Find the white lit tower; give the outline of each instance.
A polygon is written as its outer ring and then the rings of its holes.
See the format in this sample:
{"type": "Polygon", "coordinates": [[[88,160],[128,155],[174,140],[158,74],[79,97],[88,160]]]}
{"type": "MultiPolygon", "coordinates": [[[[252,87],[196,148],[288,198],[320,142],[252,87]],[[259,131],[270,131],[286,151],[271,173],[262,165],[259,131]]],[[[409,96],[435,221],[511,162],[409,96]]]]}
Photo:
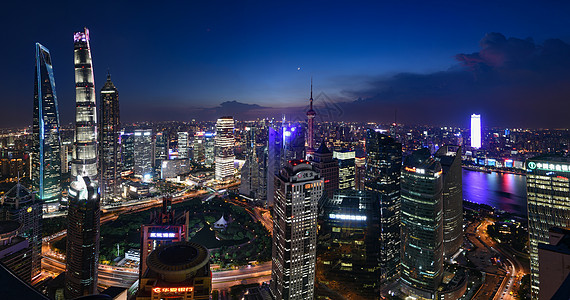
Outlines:
{"type": "Polygon", "coordinates": [[[100,225],[100,196],[97,181],[97,150],[96,105],[91,55],[89,41],[89,32],[86,27],[84,32],[75,32],[74,37],[74,56],[76,91],[76,122],[74,156],[71,169],[73,181],[70,185],[69,193],[65,287],[65,297],[71,299],[97,293],[97,273],[99,249],[100,225]]]}
{"type": "Polygon", "coordinates": [[[476,114],[472,114],[471,117],[471,127],[470,131],[471,135],[471,147],[477,149],[481,148],[481,115],[476,114]]]}
{"type": "Polygon", "coordinates": [[[234,119],[230,116],[222,117],[217,120],[216,126],[215,149],[215,179],[221,181],[228,180],[233,176],[234,170],[234,128],[234,119]]]}

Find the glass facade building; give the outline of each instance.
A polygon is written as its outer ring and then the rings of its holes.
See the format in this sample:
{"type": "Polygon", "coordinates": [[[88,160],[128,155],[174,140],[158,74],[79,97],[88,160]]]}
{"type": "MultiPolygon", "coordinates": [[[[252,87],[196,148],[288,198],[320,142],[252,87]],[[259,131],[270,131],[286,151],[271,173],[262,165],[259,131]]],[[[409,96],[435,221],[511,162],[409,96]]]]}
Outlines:
{"type": "Polygon", "coordinates": [[[68,217],[65,285],[64,296],[71,299],[97,293],[97,274],[99,251],[100,219],[100,198],[98,180],[96,121],[96,109],[91,55],[89,41],[89,32],[86,27],[84,32],[75,32],[74,37],[74,49],[76,101],[75,146],[71,170],[73,180],[68,191],[68,217]]]}
{"type": "Polygon", "coordinates": [[[333,151],[333,157],[338,160],[339,170],[339,189],[343,190],[350,189],[355,189],[355,185],[356,181],[355,178],[356,174],[355,157],[355,151],[333,151]]]}
{"type": "Polygon", "coordinates": [[[366,138],[366,170],[364,176],[364,189],[379,194],[380,204],[380,229],[381,233],[380,244],[380,258],[381,270],[380,274],[382,283],[388,280],[392,280],[397,279],[399,275],[400,253],[400,180],[402,161],[402,146],[392,138],[388,136],[371,129],[367,129],[366,138]]]}
{"type": "Polygon", "coordinates": [[[443,181],[441,164],[431,156],[427,148],[414,151],[408,158],[407,156],[402,168],[401,191],[401,270],[402,292],[413,297],[423,299],[436,299],[438,289],[442,280],[443,273],[443,181]]]}
{"type": "Polygon", "coordinates": [[[61,197],[61,143],[58,106],[52,62],[49,50],[39,43],[36,43],[36,57],[34,91],[33,118],[33,123],[32,130],[33,134],[32,147],[32,190],[36,192],[36,197],[45,202],[47,210],[57,209],[58,203],[61,197]]]}
{"type": "Polygon", "coordinates": [[[443,174],[443,219],[444,257],[447,259],[452,257],[460,248],[463,242],[463,204],[461,147],[457,146],[446,145],[439,148],[435,155],[435,159],[441,163],[443,174]]]}
{"type": "Polygon", "coordinates": [[[531,279],[531,293],[532,299],[538,299],[540,282],[539,273],[538,243],[549,243],[549,230],[553,227],[559,227],[563,228],[570,227],[570,158],[557,156],[539,156],[526,161],[527,177],[526,175],[527,189],[528,221],[531,279]]]}
{"type": "Polygon", "coordinates": [[[120,194],[121,153],[120,136],[120,113],[119,106],[118,91],[114,85],[108,73],[107,80],[101,90],[101,100],[99,106],[99,115],[100,119],[99,126],[99,165],[101,200],[105,203],[110,203],[117,200],[120,194]]]}
{"type": "Polygon", "coordinates": [[[135,176],[144,178],[145,176],[152,175],[153,171],[152,164],[152,157],[153,159],[152,150],[153,143],[152,140],[152,129],[138,129],[134,131],[134,172],[135,176]]]}
{"type": "Polygon", "coordinates": [[[338,282],[347,289],[353,291],[362,298],[375,299],[380,296],[380,265],[379,260],[380,234],[380,220],[378,194],[368,191],[346,190],[337,190],[331,200],[324,201],[323,212],[317,252],[320,259],[318,268],[322,268],[327,280],[338,282]]]}

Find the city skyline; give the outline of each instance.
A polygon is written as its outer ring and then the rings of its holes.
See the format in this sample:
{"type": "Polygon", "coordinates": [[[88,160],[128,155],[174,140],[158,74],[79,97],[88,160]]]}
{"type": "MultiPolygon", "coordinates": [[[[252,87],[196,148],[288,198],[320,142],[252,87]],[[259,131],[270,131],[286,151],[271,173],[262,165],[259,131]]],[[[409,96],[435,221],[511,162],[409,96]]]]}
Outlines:
{"type": "MultiPolygon", "coordinates": [[[[322,99],[315,97],[316,109],[324,99],[337,105],[341,113],[336,118],[351,121],[357,118],[388,123],[393,121],[396,109],[399,122],[411,124],[467,125],[468,121],[463,115],[478,113],[485,115],[489,126],[502,125],[510,127],[569,127],[562,110],[542,111],[533,109],[534,101],[565,106],[570,91],[565,87],[570,79],[570,33],[562,22],[570,22],[561,16],[566,4],[535,6],[517,2],[516,6],[471,7],[467,4],[441,5],[422,11],[425,4],[415,4],[417,11],[396,4],[354,7],[345,7],[336,3],[298,5],[256,4],[229,4],[220,9],[209,5],[187,4],[177,7],[163,7],[130,14],[125,4],[117,4],[113,15],[124,12],[125,22],[112,20],[103,2],[79,18],[52,23],[50,30],[37,32],[34,27],[46,17],[64,14],[72,8],[62,5],[49,8],[50,14],[23,16],[29,23],[11,19],[4,21],[22,25],[22,32],[6,32],[13,46],[4,50],[10,58],[7,68],[13,70],[0,78],[11,87],[0,100],[13,113],[0,116],[0,127],[29,125],[24,117],[29,95],[23,87],[29,85],[31,68],[15,68],[10,64],[25,65],[28,48],[36,41],[44,43],[51,50],[58,78],[62,125],[72,121],[72,90],[68,87],[73,74],[65,67],[72,59],[65,50],[65,33],[87,26],[102,43],[93,49],[100,69],[95,70],[95,79],[103,82],[106,69],[111,69],[116,82],[121,86],[125,121],[212,119],[233,112],[236,119],[297,114],[304,114],[311,75],[314,79],[315,95],[324,94],[322,99]],[[131,65],[127,44],[142,43],[132,58],[151,62],[139,65],[131,65]],[[150,11],[165,24],[146,24],[150,11]],[[172,16],[185,15],[182,23],[172,16]],[[480,17],[484,12],[489,16],[483,23],[480,17]],[[25,104],[17,108],[13,105],[20,102],[25,104]]],[[[12,4],[14,13],[23,10],[18,4],[12,4]]]]}

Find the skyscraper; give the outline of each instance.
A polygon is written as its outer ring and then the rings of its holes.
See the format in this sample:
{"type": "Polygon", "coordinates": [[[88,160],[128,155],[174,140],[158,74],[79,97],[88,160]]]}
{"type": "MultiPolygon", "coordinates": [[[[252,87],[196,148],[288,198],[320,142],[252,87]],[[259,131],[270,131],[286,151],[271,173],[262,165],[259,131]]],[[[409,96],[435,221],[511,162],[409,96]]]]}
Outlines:
{"type": "Polygon", "coordinates": [[[110,74],[107,74],[107,80],[101,90],[101,100],[99,106],[99,115],[100,119],[99,126],[99,136],[98,140],[99,144],[99,162],[100,182],[101,200],[105,203],[109,203],[115,201],[120,194],[120,176],[121,168],[120,164],[121,158],[120,131],[120,112],[119,107],[118,92],[111,79],[110,74]]]}
{"type": "Polygon", "coordinates": [[[152,175],[152,129],[137,129],[134,133],[134,172],[135,176],[144,178],[152,175]]]}
{"type": "Polygon", "coordinates": [[[348,189],[346,190],[337,190],[332,198],[325,201],[323,207],[322,227],[319,231],[318,251],[320,259],[318,268],[323,268],[326,280],[336,281],[345,288],[355,292],[360,296],[369,299],[376,299],[380,294],[380,266],[379,262],[380,232],[379,220],[380,216],[378,196],[375,192],[348,189]]]}
{"type": "Polygon", "coordinates": [[[280,172],[275,178],[275,197],[273,229],[272,268],[270,288],[276,300],[287,299],[313,299],[314,289],[316,254],[317,210],[317,204],[324,191],[324,182],[316,171],[307,161],[297,160],[292,160],[280,172]]]}
{"type": "Polygon", "coordinates": [[[86,27],[84,32],[75,32],[74,37],[74,51],[76,94],[76,122],[74,155],[71,171],[74,179],[69,188],[67,240],[65,286],[65,298],[76,298],[80,296],[97,293],[97,272],[99,249],[100,217],[100,198],[97,181],[96,120],[96,111],[92,64],[89,42],[89,32],[86,27]]]}
{"type": "Polygon", "coordinates": [[[275,181],[274,176],[278,174],[281,167],[281,160],[282,144],[283,140],[282,135],[279,128],[269,126],[268,129],[267,152],[267,174],[266,178],[267,194],[267,203],[270,207],[274,205],[275,189],[275,181]]]}
{"type": "Polygon", "coordinates": [[[355,189],[355,181],[356,172],[355,159],[355,151],[333,151],[333,157],[338,160],[339,168],[339,189],[344,190],[351,189],[355,189]]]}
{"type": "Polygon", "coordinates": [[[323,141],[318,149],[313,154],[311,159],[311,163],[315,169],[320,175],[324,182],[324,193],[328,198],[332,198],[334,192],[338,189],[339,185],[339,168],[338,161],[333,158],[333,153],[328,148],[325,141],[323,141]]]}
{"type": "Polygon", "coordinates": [[[68,206],[68,221],[66,255],[65,296],[69,299],[97,293],[97,281],[99,250],[100,226],[100,206],[99,195],[97,191],[97,186],[95,182],[91,182],[88,176],[83,177],[79,176],[70,184],[69,194],[70,198],[68,206]]]}
{"type": "Polygon", "coordinates": [[[463,206],[461,154],[461,147],[457,146],[446,145],[439,148],[435,155],[435,159],[439,161],[442,167],[443,173],[443,254],[445,258],[449,258],[455,254],[460,248],[463,241],[463,206]]]}
{"type": "Polygon", "coordinates": [[[282,143],[280,167],[279,169],[284,167],[291,160],[301,160],[305,159],[306,152],[305,145],[305,131],[304,127],[298,124],[288,125],[288,126],[282,123],[281,133],[282,143]]]}
{"type": "Polygon", "coordinates": [[[312,154],[314,151],[315,144],[314,143],[314,119],[316,115],[316,113],[313,109],[313,105],[312,86],[312,77],[311,79],[310,102],[310,107],[308,111],[307,110],[308,128],[307,154],[312,154]]]}
{"type": "Polygon", "coordinates": [[[135,137],[133,132],[121,132],[121,158],[122,172],[130,174],[134,172],[135,161],[134,159],[135,155],[134,151],[134,143],[135,137]]]}
{"type": "Polygon", "coordinates": [[[154,158],[155,162],[154,165],[158,168],[160,167],[163,160],[167,160],[168,158],[168,133],[166,132],[158,132],[155,137],[154,158]]]}
{"type": "Polygon", "coordinates": [[[178,132],[177,136],[178,138],[178,158],[183,159],[188,159],[189,157],[189,136],[188,132],[178,132]]]}
{"type": "Polygon", "coordinates": [[[71,172],[72,178],[79,176],[88,176],[94,183],[97,179],[97,126],[95,90],[90,47],[89,42],[89,31],[86,27],[84,32],[76,32],[74,35],[74,52],[75,74],[76,106],[76,128],[75,133],[74,156],[72,163],[71,172]]]}
{"type": "Polygon", "coordinates": [[[443,276],[443,201],[442,197],[443,185],[441,164],[431,156],[427,147],[413,152],[410,156],[406,157],[402,170],[401,193],[401,232],[402,236],[401,247],[401,270],[402,290],[405,294],[422,299],[437,299],[437,291],[443,276]]]}
{"type": "Polygon", "coordinates": [[[39,43],[36,43],[36,57],[33,114],[33,126],[32,130],[33,134],[32,149],[32,188],[36,193],[36,197],[45,202],[45,206],[48,211],[57,209],[61,195],[61,143],[59,121],[58,106],[52,62],[49,50],[39,43]]]}
{"type": "Polygon", "coordinates": [[[470,130],[471,134],[471,147],[477,149],[481,148],[481,115],[473,114],[471,116],[471,126],[470,130]]]}
{"type": "Polygon", "coordinates": [[[209,132],[205,132],[204,137],[204,163],[206,167],[210,167],[214,164],[215,158],[215,133],[209,132]]]}
{"type": "Polygon", "coordinates": [[[41,251],[42,243],[42,220],[43,214],[42,205],[42,201],[37,198],[19,182],[2,196],[2,206],[0,206],[0,220],[7,220],[18,221],[21,225],[18,235],[27,239],[31,247],[31,278],[26,278],[27,282],[41,274],[41,263],[42,255],[41,251]]]}
{"type": "Polygon", "coordinates": [[[369,190],[378,194],[380,201],[380,225],[381,237],[380,254],[379,258],[381,266],[381,282],[388,280],[396,279],[399,275],[400,253],[400,178],[402,162],[402,146],[392,138],[388,136],[371,129],[367,129],[366,142],[366,169],[364,183],[365,190],[369,190]]]}
{"type": "Polygon", "coordinates": [[[216,126],[215,149],[215,180],[224,181],[232,178],[234,171],[234,158],[235,160],[234,151],[234,119],[230,116],[222,117],[217,120],[216,126]]]}
{"type": "Polygon", "coordinates": [[[244,195],[251,198],[255,200],[259,200],[257,196],[259,187],[259,165],[257,155],[255,139],[256,137],[255,132],[255,128],[251,127],[246,127],[246,153],[245,162],[241,170],[241,182],[239,190],[240,194],[244,195]]]}
{"type": "Polygon", "coordinates": [[[540,282],[539,273],[538,243],[549,243],[549,230],[553,227],[570,227],[570,203],[568,200],[570,197],[570,158],[566,157],[545,155],[526,160],[527,177],[526,175],[527,191],[529,243],[531,278],[531,294],[533,299],[538,299],[540,282]]]}

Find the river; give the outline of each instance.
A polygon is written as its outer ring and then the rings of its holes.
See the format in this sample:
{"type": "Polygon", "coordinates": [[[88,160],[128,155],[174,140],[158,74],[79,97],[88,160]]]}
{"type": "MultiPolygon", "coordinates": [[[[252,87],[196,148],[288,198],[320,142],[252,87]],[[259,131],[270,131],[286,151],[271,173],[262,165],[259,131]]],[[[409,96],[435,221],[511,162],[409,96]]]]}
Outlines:
{"type": "Polygon", "coordinates": [[[464,200],[481,204],[486,204],[499,209],[519,215],[527,216],[526,186],[526,177],[522,175],[509,174],[503,173],[489,173],[465,170],[464,168],[463,173],[463,196],[464,200]]]}

